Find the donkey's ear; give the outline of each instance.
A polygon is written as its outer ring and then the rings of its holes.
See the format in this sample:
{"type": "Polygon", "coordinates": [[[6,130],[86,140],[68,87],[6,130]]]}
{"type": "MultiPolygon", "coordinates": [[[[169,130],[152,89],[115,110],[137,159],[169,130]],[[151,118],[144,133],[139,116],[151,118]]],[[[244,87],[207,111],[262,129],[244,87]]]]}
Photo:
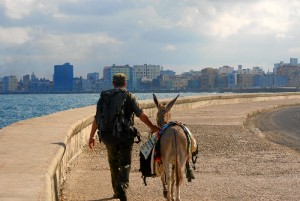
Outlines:
{"type": "Polygon", "coordinates": [[[153,92],[153,97],[155,105],[156,105],[158,108],[159,104],[158,100],[155,94],[153,92]]]}
{"type": "Polygon", "coordinates": [[[177,97],[176,97],[171,101],[167,104],[166,108],[169,112],[171,110],[174,105],[176,101],[179,96],[178,94],[177,97]]]}

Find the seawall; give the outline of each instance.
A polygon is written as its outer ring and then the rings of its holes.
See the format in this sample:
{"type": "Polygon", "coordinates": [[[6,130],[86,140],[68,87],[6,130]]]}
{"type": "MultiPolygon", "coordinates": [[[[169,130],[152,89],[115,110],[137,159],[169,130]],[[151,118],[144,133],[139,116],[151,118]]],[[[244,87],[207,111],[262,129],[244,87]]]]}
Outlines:
{"type": "MultiPolygon", "coordinates": [[[[57,200],[61,185],[66,178],[66,174],[70,163],[80,152],[81,148],[86,145],[89,135],[90,128],[96,107],[94,106],[87,107],[60,112],[50,115],[18,122],[10,126],[3,128],[0,132],[0,200],[57,200]]],[[[229,104],[253,102],[277,100],[300,99],[300,93],[280,93],[276,94],[229,94],[188,97],[179,98],[172,112],[221,104],[229,104]]],[[[146,101],[141,101],[141,105],[149,116],[154,116],[156,109],[151,99],[146,101]]]]}

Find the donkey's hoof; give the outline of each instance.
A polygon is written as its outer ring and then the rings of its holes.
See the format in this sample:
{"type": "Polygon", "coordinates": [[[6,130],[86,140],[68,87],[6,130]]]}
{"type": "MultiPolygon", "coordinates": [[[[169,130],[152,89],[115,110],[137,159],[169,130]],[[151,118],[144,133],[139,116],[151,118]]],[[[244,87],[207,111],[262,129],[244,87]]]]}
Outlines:
{"type": "Polygon", "coordinates": [[[163,195],[166,199],[167,197],[168,191],[166,190],[163,191],[163,195]]]}

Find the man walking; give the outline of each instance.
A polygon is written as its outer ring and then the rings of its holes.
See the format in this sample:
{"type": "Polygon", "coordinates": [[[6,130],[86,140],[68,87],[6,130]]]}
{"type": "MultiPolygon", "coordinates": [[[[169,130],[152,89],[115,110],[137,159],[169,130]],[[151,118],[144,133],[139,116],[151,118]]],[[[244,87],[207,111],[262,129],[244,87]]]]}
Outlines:
{"type": "Polygon", "coordinates": [[[108,160],[110,168],[112,185],[114,193],[114,198],[118,198],[122,201],[127,201],[126,189],[129,187],[129,176],[131,164],[132,149],[134,141],[134,137],[138,134],[134,126],[134,114],[145,124],[150,128],[152,132],[156,132],[160,129],[152,123],[140,107],[134,95],[126,90],[126,74],[118,73],[113,76],[113,82],[114,89],[103,91],[97,105],[97,109],[94,121],[91,129],[89,141],[89,146],[92,150],[95,142],[94,136],[97,128],[100,141],[104,142],[106,146],[108,155],[108,160]]]}

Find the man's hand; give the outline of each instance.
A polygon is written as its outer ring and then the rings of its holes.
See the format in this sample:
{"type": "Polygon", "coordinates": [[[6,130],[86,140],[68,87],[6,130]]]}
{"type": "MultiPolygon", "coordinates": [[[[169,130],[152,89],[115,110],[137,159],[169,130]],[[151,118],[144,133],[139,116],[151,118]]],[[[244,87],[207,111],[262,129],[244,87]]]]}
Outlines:
{"type": "Polygon", "coordinates": [[[159,128],[155,125],[153,125],[151,129],[152,134],[153,133],[156,133],[161,129],[159,128]]]}
{"type": "Polygon", "coordinates": [[[95,141],[94,137],[95,133],[98,128],[98,126],[96,122],[96,119],[94,119],[91,129],[89,141],[89,148],[92,149],[93,149],[94,145],[95,145],[95,141]]]}
{"type": "Polygon", "coordinates": [[[95,144],[95,139],[92,137],[90,137],[89,140],[89,148],[92,149],[93,149],[93,148],[95,144]]]}

